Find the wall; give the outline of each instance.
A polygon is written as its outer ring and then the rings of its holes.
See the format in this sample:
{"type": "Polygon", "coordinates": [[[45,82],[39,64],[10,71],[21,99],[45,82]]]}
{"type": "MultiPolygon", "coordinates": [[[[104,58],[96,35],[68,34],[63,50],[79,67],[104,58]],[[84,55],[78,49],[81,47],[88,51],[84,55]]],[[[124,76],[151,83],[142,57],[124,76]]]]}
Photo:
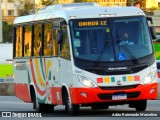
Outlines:
{"type": "Polygon", "coordinates": [[[7,63],[7,61],[6,60],[14,58],[13,57],[13,44],[11,43],[1,43],[0,46],[0,63],[7,63]]]}

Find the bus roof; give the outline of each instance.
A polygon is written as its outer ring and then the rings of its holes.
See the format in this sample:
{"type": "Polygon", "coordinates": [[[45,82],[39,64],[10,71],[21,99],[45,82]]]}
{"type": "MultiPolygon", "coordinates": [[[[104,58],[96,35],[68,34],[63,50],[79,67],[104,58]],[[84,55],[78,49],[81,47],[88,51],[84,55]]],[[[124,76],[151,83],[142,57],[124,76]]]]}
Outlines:
{"type": "Polygon", "coordinates": [[[41,9],[35,14],[25,16],[17,17],[14,22],[14,24],[17,24],[31,22],[43,20],[48,19],[59,18],[63,18],[67,21],[70,19],[88,18],[92,18],[109,17],[113,17],[126,16],[130,16],[145,15],[143,11],[140,9],[136,7],[123,7],[119,6],[115,7],[102,7],[95,3],[75,3],[73,4],[59,4],[46,7],[45,7],[41,9]]]}

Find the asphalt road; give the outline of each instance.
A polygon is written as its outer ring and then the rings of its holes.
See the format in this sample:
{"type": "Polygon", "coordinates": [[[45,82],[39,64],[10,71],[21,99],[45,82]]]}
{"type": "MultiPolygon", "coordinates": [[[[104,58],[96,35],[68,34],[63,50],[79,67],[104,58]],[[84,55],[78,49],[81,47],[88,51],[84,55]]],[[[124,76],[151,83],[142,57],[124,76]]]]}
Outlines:
{"type": "Polygon", "coordinates": [[[64,106],[57,106],[55,107],[55,111],[52,113],[39,114],[38,117],[38,118],[32,116],[29,114],[32,114],[36,111],[31,108],[33,108],[31,103],[25,103],[14,96],[0,96],[0,119],[9,119],[13,120],[14,119],[18,119],[16,115],[17,115],[20,113],[21,118],[22,116],[24,117],[30,115],[30,118],[27,118],[33,120],[37,119],[50,120],[70,120],[74,119],[79,120],[85,119],[90,120],[96,119],[94,120],[106,120],[111,119],[116,120],[135,119],[139,119],[152,120],[150,119],[156,120],[160,120],[160,100],[156,100],[148,101],[148,103],[147,110],[144,112],[136,112],[135,109],[129,108],[128,109],[128,105],[119,106],[121,105],[115,106],[110,106],[109,109],[105,110],[97,110],[93,111],[90,107],[81,107],[80,111],[81,110],[79,115],[77,116],[73,116],[73,117],[64,112],[64,106]],[[11,118],[9,117],[2,117],[2,112],[6,112],[5,111],[11,112],[12,116],[11,118]],[[143,115],[148,115],[147,117],[143,115]],[[139,116],[143,116],[144,117],[139,117],[139,116]],[[155,116],[157,115],[158,117],[155,116]]]}

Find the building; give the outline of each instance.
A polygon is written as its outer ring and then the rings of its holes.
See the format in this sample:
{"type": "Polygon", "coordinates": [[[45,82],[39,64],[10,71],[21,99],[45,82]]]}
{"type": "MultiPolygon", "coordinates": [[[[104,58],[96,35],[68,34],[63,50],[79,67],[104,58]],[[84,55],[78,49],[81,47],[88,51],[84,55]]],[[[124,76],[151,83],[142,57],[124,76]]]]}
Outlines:
{"type": "MultiPolygon", "coordinates": [[[[153,20],[153,24],[155,27],[156,32],[159,33],[160,36],[160,10],[155,10],[154,12],[154,16],[152,16],[153,20]]],[[[159,37],[159,39],[160,39],[160,38],[159,37]]]]}
{"type": "MultiPolygon", "coordinates": [[[[26,1],[24,0],[1,0],[2,6],[1,5],[2,9],[1,7],[2,11],[2,20],[5,21],[6,21],[10,24],[12,24],[16,16],[18,16],[18,7],[24,5],[22,4],[26,1]]],[[[31,0],[29,1],[34,2],[34,0],[31,0]]]]}
{"type": "Polygon", "coordinates": [[[17,10],[16,3],[14,3],[14,0],[1,0],[2,4],[2,19],[3,21],[7,21],[8,23],[12,24],[16,16],[18,16],[18,11],[17,10]]]}
{"type": "Polygon", "coordinates": [[[8,63],[13,57],[13,44],[11,43],[1,43],[0,46],[0,50],[1,48],[0,53],[0,64],[4,63],[8,63]]]}

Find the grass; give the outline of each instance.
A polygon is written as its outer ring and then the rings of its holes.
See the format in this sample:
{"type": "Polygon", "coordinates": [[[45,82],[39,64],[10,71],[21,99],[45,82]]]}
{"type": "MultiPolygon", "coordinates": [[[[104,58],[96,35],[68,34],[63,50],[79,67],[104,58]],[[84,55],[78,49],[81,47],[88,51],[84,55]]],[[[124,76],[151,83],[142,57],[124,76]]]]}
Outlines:
{"type": "Polygon", "coordinates": [[[157,32],[156,35],[160,35],[160,32],[157,32]]]}
{"type": "Polygon", "coordinates": [[[13,75],[13,65],[11,64],[0,64],[0,78],[5,78],[14,76],[13,75]]]}

